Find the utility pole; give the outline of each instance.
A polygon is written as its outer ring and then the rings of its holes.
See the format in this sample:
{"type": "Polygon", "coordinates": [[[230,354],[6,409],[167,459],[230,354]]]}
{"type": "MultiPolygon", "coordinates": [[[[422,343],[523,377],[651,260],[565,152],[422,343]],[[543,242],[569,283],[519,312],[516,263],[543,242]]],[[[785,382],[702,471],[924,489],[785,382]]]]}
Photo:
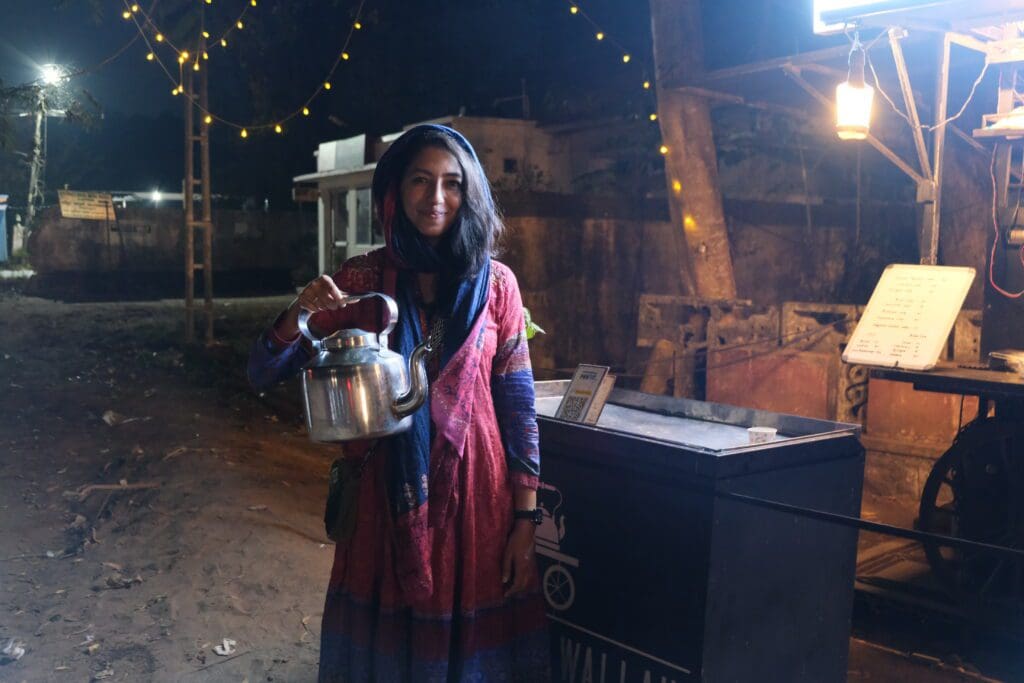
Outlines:
{"type": "Polygon", "coordinates": [[[26,226],[32,226],[37,204],[42,201],[43,191],[43,177],[46,160],[43,136],[46,108],[45,91],[43,87],[38,87],[34,116],[34,131],[31,158],[26,213],[26,226]]]}

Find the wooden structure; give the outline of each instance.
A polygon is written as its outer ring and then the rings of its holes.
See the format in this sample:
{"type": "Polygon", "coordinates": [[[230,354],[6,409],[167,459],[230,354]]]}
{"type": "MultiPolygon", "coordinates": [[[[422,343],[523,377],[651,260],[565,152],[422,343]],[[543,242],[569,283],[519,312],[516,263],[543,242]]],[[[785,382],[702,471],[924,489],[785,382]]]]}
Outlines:
{"type": "Polygon", "coordinates": [[[202,271],[205,326],[205,344],[213,343],[213,327],[212,204],[210,178],[209,129],[203,119],[208,110],[208,78],[206,69],[195,72],[190,69],[183,69],[183,80],[185,111],[185,173],[183,190],[185,217],[185,342],[190,343],[195,340],[195,274],[202,271]],[[195,217],[195,189],[198,184],[201,194],[201,217],[195,217]],[[196,178],[196,151],[198,145],[200,177],[196,178]],[[201,243],[201,254],[197,260],[196,243],[197,232],[201,243]],[[196,121],[197,109],[200,121],[196,121]]]}

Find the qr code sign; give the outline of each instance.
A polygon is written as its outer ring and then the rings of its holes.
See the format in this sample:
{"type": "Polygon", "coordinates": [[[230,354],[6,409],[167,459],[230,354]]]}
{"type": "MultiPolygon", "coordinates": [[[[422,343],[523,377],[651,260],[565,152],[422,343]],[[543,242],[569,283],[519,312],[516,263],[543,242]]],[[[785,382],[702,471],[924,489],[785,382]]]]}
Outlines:
{"type": "Polygon", "coordinates": [[[570,396],[565,399],[562,409],[560,417],[565,420],[580,421],[583,417],[583,412],[587,403],[587,398],[578,396],[570,396]]]}

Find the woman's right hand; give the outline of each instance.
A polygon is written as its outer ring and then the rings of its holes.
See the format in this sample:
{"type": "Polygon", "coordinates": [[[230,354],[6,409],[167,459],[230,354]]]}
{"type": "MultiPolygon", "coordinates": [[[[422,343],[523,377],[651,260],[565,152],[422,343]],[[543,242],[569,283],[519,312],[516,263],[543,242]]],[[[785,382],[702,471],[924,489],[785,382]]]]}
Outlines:
{"type": "Polygon", "coordinates": [[[342,308],[346,305],[345,301],[346,295],[343,291],[339,289],[332,278],[326,274],[318,277],[306,285],[295,300],[291,304],[277,326],[277,332],[282,338],[289,339],[296,337],[299,333],[298,324],[298,318],[300,311],[305,310],[311,313],[342,308]]]}

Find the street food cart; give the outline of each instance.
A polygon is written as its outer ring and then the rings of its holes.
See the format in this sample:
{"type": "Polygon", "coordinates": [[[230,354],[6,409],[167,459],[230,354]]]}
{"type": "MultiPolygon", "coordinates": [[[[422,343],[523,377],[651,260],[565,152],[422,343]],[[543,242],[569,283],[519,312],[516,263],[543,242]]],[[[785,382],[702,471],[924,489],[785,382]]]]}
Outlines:
{"type": "Polygon", "coordinates": [[[543,469],[537,505],[545,512],[536,544],[552,630],[553,669],[557,681],[773,681],[845,681],[858,531],[744,502],[744,495],[854,517],[860,512],[864,459],[857,426],[703,402],[614,389],[596,426],[553,418],[569,382],[538,382],[537,402],[543,469]],[[778,434],[768,443],[749,444],[748,427],[774,427],[778,434]]]}

